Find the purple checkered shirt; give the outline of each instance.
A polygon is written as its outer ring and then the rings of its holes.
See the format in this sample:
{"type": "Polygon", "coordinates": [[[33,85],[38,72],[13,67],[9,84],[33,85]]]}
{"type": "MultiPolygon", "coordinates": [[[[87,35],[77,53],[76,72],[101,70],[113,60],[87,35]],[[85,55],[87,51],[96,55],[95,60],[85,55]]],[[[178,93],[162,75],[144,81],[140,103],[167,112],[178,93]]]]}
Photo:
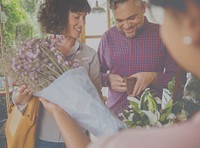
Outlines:
{"type": "MultiPolygon", "coordinates": [[[[101,40],[98,51],[100,62],[100,67],[102,83],[104,87],[108,86],[106,82],[108,78],[108,70],[112,74],[118,74],[123,77],[126,77],[138,72],[157,72],[158,76],[157,81],[150,85],[150,89],[154,92],[156,92],[158,97],[162,96],[162,89],[167,86],[168,81],[170,81],[174,75],[176,70],[176,65],[167,52],[165,47],[161,41],[159,34],[159,25],[151,23],[145,18],[145,21],[143,26],[136,36],[133,38],[128,38],[123,35],[116,27],[112,27],[111,29],[104,33],[101,40]]],[[[127,93],[122,93],[114,91],[109,87],[108,93],[108,97],[107,106],[116,114],[120,113],[128,107],[127,93]]]]}

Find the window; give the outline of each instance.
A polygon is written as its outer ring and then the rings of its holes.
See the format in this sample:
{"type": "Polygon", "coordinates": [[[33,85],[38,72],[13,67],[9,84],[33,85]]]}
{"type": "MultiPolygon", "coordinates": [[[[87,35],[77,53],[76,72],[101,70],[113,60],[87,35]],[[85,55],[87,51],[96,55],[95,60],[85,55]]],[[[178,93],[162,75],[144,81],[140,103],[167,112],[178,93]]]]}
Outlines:
{"type": "MultiPolygon", "coordinates": [[[[87,15],[86,19],[86,23],[84,31],[82,32],[81,41],[85,43],[89,46],[95,49],[96,50],[98,49],[98,45],[100,40],[103,33],[110,28],[110,11],[108,7],[107,6],[108,0],[100,0],[98,1],[99,6],[104,8],[107,11],[104,13],[91,13],[87,15]]],[[[88,0],[92,8],[96,5],[96,1],[92,0],[88,0]]]]}

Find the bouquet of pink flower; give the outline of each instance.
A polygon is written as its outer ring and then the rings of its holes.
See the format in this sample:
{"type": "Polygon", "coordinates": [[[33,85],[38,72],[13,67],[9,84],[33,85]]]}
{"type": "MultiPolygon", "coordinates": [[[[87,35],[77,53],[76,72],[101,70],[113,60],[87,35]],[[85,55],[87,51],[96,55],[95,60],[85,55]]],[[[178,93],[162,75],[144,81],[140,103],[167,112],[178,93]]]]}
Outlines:
{"type": "Polygon", "coordinates": [[[91,81],[85,68],[81,66],[84,61],[85,57],[81,57],[79,52],[77,57],[80,57],[72,61],[67,61],[57,46],[57,43],[61,42],[64,38],[64,36],[56,36],[52,35],[44,39],[32,39],[25,42],[21,45],[16,47],[16,52],[12,60],[10,68],[10,75],[17,85],[27,84],[36,96],[42,97],[58,105],[71,115],[82,127],[97,136],[101,136],[115,133],[120,129],[126,126],[117,118],[111,114],[107,107],[103,104],[95,87],[91,81]]]}
{"type": "Polygon", "coordinates": [[[68,62],[60,51],[57,46],[57,43],[61,42],[64,38],[64,36],[58,35],[60,36],[56,36],[52,35],[44,39],[31,39],[16,47],[15,51],[16,51],[15,57],[13,57],[12,61],[12,65],[10,73],[13,80],[14,81],[19,85],[23,84],[27,84],[34,92],[37,92],[48,86],[55,80],[65,72],[74,67],[78,67],[80,63],[78,59],[73,61],[73,64],[72,62],[68,62]]]}

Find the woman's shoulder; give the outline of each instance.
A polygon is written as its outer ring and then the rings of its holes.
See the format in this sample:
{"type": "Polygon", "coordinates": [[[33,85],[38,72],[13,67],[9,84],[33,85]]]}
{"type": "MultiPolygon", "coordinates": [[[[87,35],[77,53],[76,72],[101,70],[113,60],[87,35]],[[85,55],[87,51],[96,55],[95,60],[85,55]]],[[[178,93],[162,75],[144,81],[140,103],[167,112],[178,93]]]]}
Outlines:
{"type": "Polygon", "coordinates": [[[93,48],[83,43],[80,43],[80,47],[83,53],[84,54],[92,56],[93,54],[93,56],[97,54],[96,50],[93,48]]]}

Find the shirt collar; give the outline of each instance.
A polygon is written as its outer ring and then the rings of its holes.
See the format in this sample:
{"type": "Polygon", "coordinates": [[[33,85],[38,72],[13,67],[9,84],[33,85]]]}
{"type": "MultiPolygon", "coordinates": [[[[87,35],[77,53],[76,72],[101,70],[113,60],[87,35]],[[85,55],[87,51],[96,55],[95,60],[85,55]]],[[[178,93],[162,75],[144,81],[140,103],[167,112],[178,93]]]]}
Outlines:
{"type": "Polygon", "coordinates": [[[148,25],[149,23],[148,18],[147,20],[146,16],[144,16],[144,23],[142,27],[136,32],[136,36],[137,36],[142,32],[143,32],[148,25]]]}
{"type": "Polygon", "coordinates": [[[78,40],[76,40],[75,45],[71,48],[69,53],[68,56],[70,56],[76,53],[80,46],[80,44],[78,40]]]}

